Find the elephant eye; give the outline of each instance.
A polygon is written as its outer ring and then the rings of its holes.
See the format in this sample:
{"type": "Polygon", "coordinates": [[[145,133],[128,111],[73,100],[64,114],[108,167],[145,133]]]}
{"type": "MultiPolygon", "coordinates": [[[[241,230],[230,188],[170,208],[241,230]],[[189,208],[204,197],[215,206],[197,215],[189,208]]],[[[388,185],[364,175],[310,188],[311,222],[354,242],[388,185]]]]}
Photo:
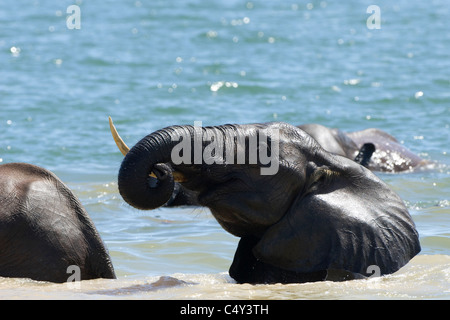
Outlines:
{"type": "Polygon", "coordinates": [[[333,179],[337,176],[337,172],[335,172],[331,170],[327,167],[321,167],[317,169],[311,174],[311,175],[308,182],[305,195],[309,193],[311,193],[319,189],[319,187],[322,187],[331,183],[333,179]]]}

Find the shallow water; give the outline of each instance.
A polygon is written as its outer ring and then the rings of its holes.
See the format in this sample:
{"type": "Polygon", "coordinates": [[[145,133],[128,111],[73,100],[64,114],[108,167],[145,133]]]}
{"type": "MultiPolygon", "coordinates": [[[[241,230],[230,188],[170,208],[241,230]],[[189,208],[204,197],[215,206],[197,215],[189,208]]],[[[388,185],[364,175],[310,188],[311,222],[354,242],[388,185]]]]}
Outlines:
{"type": "Polygon", "coordinates": [[[21,279],[0,279],[0,298],[159,299],[445,299],[450,298],[450,159],[449,155],[450,95],[450,9],[446,1],[377,1],[381,11],[381,29],[367,29],[369,1],[330,2],[243,1],[209,2],[197,0],[167,2],[154,0],[118,3],[111,1],[95,2],[77,1],[81,11],[81,29],[67,29],[65,9],[74,2],[0,1],[0,163],[29,162],[52,170],[73,189],[90,214],[109,249],[118,277],[116,281],[100,280],[82,282],[80,289],[21,279]],[[430,170],[399,174],[379,174],[404,200],[419,230],[422,252],[400,271],[390,276],[340,283],[325,282],[296,285],[237,285],[226,275],[238,241],[216,223],[207,209],[194,208],[160,209],[146,212],[135,210],[124,203],[117,191],[116,176],[122,157],[111,138],[107,117],[111,115],[123,138],[131,146],[146,134],[168,125],[201,122],[205,125],[278,121],[295,124],[316,123],[349,131],[377,127],[392,134],[413,151],[436,163],[430,170]]]}
{"type": "Polygon", "coordinates": [[[117,280],[106,280],[102,279],[85,281],[78,283],[53,284],[38,282],[26,279],[0,279],[1,286],[0,293],[3,299],[103,299],[180,299],[185,300],[194,299],[217,300],[254,299],[260,300],[273,299],[293,300],[298,299],[331,299],[335,300],[350,299],[372,300],[377,299],[448,299],[450,291],[448,283],[450,279],[450,257],[446,255],[418,255],[409,264],[393,275],[341,282],[332,282],[328,281],[313,283],[281,285],[283,284],[262,285],[236,284],[226,273],[208,274],[192,273],[176,273],[170,276],[135,277],[125,276],[121,277],[117,280]]]}

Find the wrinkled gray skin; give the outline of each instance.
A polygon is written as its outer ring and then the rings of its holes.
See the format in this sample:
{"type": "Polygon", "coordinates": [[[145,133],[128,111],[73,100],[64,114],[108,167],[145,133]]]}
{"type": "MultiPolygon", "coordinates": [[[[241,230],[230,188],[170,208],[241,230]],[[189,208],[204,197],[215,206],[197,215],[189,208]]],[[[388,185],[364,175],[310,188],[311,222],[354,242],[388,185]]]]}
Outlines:
{"type": "Polygon", "coordinates": [[[410,171],[427,163],[417,155],[413,153],[402,145],[393,137],[382,130],[371,128],[360,131],[347,133],[337,129],[331,129],[318,124],[307,124],[298,126],[298,127],[306,132],[314,138],[325,150],[354,160],[363,146],[368,144],[372,144],[375,150],[368,160],[366,167],[373,171],[394,172],[410,171]]]}
{"type": "MultiPolygon", "coordinates": [[[[174,126],[163,129],[146,136],[131,149],[123,160],[118,177],[119,192],[127,203],[139,209],[153,209],[166,204],[173,195],[174,185],[172,170],[183,173],[188,180],[180,186],[196,194],[198,204],[209,208],[213,215],[224,229],[234,235],[241,238],[229,274],[239,283],[280,283],[315,281],[331,278],[339,280],[352,278],[356,274],[367,275],[369,266],[375,265],[382,275],[396,272],[421,250],[418,235],[413,222],[402,200],[384,183],[369,170],[347,158],[327,152],[313,139],[301,129],[284,123],[271,124],[231,125],[202,128],[204,134],[208,133],[223,134],[224,145],[231,144],[235,136],[246,137],[254,135],[261,129],[276,129],[280,131],[279,150],[279,171],[274,175],[260,175],[260,165],[250,164],[182,164],[175,165],[171,158],[171,151],[178,143],[180,134],[193,140],[193,126],[174,126]],[[149,177],[150,171],[158,175],[158,180],[149,177]]],[[[209,143],[204,141],[203,148],[209,143]]]]}
{"type": "MultiPolygon", "coordinates": [[[[349,158],[373,171],[388,172],[393,173],[411,171],[422,167],[428,163],[402,145],[392,136],[381,130],[372,128],[354,132],[344,132],[338,129],[332,129],[319,124],[305,124],[297,127],[303,130],[316,140],[326,151],[349,158]]],[[[199,205],[194,194],[180,185],[176,184],[174,193],[171,199],[166,204],[166,206],[199,205]]]]}
{"type": "Polygon", "coordinates": [[[71,275],[75,276],[74,270],[68,269],[72,264],[80,267],[80,280],[85,280],[99,278],[115,278],[115,274],[110,258],[97,230],[87,213],[73,193],[52,173],[42,168],[33,165],[22,163],[12,163],[0,165],[0,277],[16,277],[60,283],[66,282],[71,275]]]}

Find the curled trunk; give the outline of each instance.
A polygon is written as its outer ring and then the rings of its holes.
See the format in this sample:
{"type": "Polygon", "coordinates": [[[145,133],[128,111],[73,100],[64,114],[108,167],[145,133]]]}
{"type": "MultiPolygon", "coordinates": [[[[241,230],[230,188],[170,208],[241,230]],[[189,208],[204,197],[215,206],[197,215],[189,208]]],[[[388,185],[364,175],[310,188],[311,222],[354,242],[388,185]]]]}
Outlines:
{"type": "Polygon", "coordinates": [[[170,127],[158,131],[146,136],[132,148],[126,155],[121,166],[118,179],[119,191],[124,200],[131,205],[136,208],[144,210],[149,210],[157,208],[165,204],[172,196],[174,189],[174,179],[170,162],[171,150],[178,142],[175,138],[181,127],[170,127]],[[153,178],[153,173],[158,178],[153,178]]]}
{"type": "Polygon", "coordinates": [[[138,209],[145,210],[149,210],[157,208],[163,205],[169,201],[173,194],[175,186],[175,182],[183,181],[183,177],[177,172],[173,172],[171,157],[173,147],[179,143],[180,137],[184,139],[192,139],[194,128],[191,126],[175,126],[162,129],[146,136],[133,147],[126,155],[119,171],[119,177],[118,181],[120,194],[127,203],[138,209]]]}

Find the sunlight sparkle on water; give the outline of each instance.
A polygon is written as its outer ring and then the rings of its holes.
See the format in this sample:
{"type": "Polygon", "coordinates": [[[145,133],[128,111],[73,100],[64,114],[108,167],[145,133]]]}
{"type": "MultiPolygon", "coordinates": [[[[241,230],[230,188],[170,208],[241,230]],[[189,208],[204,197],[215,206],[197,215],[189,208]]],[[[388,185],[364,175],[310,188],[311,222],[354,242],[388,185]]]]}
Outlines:
{"type": "Polygon", "coordinates": [[[18,47],[13,46],[13,47],[10,48],[10,50],[11,54],[15,57],[19,56],[19,55],[21,51],[22,50],[18,47]]]}

